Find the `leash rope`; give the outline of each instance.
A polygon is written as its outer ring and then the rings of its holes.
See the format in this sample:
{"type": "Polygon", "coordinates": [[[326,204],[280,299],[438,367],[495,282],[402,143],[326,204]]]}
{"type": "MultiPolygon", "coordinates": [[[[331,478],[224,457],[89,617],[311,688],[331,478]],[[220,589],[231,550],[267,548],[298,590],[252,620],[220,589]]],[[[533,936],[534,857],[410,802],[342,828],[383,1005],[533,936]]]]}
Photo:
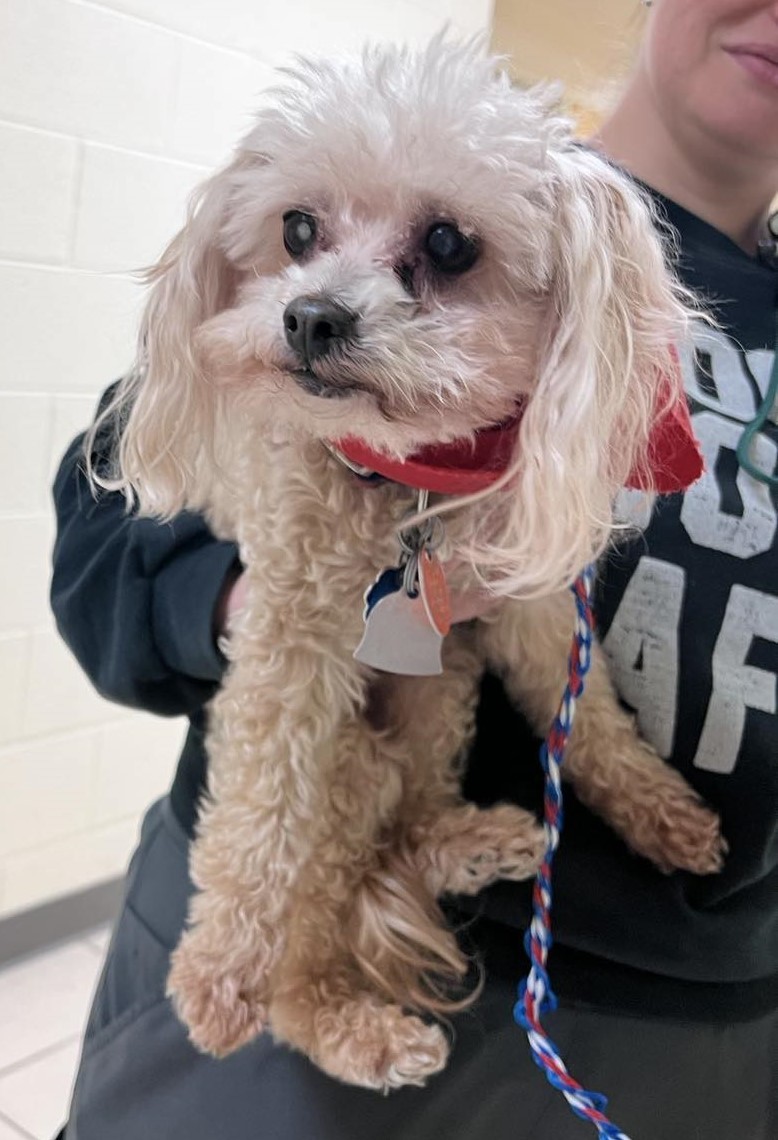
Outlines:
{"type": "Polygon", "coordinates": [[[544,828],[546,839],[546,850],[535,879],[532,908],[533,916],[525,938],[525,945],[531,964],[530,971],[519,987],[518,1000],[514,1008],[514,1018],[527,1035],[534,1060],[552,1086],[562,1092],[574,1113],[596,1127],[598,1136],[613,1140],[630,1140],[606,1115],[607,1098],[601,1094],[585,1090],[569,1073],[556,1047],[541,1024],[542,1013],[555,1010],[557,1003],[546,966],[549,951],[552,945],[551,926],[552,887],[551,871],[563,824],[563,800],[560,772],[573,723],[576,704],[584,689],[584,678],[590,667],[593,636],[593,619],[590,601],[595,570],[589,565],[571,587],[575,598],[576,623],[568,664],[568,680],[559,710],[539,753],[544,775],[544,828]]]}

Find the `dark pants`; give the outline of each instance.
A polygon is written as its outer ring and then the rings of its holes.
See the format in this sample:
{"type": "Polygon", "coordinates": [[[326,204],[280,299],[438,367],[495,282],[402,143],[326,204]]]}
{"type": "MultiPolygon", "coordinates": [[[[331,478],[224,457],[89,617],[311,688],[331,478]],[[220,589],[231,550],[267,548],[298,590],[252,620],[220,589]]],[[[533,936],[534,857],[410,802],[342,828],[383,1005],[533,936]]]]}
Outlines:
{"type": "MultiPolygon", "coordinates": [[[[525,1037],[512,1021],[515,983],[491,978],[477,1006],[454,1021],[455,1042],[448,1068],[424,1089],[406,1088],[386,1096],[340,1084],[323,1075],[303,1057],[277,1045],[266,1035],[227,1059],[218,1062],[194,1051],[163,994],[169,955],[183,925],[188,894],[187,841],[166,800],[151,808],[130,870],[125,904],[113,939],[88,1026],[66,1140],[523,1140],[584,1140],[595,1135],[593,1127],[578,1120],[533,1064],[525,1037]]],[[[571,1071],[586,1087],[608,1093],[610,1117],[634,1140],[772,1140],[778,1137],[777,1082],[778,1015],[731,1026],[661,1021],[562,1008],[548,1018],[548,1027],[571,1071]]]]}

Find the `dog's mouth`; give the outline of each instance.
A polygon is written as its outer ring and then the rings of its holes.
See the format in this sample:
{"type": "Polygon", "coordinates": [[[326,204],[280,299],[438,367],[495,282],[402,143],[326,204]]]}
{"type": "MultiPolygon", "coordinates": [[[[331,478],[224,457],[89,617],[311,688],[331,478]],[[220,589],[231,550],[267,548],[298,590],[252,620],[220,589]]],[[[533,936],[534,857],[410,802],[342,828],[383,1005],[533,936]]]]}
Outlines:
{"type": "Polygon", "coordinates": [[[338,399],[346,397],[359,389],[361,387],[352,381],[340,380],[322,377],[309,368],[292,370],[291,375],[300,387],[308,394],[325,399],[338,399]]]}

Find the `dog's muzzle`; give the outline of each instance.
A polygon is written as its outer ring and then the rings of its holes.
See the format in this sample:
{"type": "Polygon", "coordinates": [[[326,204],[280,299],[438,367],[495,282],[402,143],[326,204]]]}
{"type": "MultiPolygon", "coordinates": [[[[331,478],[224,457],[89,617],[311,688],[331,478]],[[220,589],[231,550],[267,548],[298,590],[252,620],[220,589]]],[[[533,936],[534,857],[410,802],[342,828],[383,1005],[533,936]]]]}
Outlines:
{"type": "Polygon", "coordinates": [[[292,371],[295,378],[305,390],[314,395],[326,397],[335,397],[347,394],[354,386],[340,384],[334,379],[324,378],[316,372],[313,366],[345,348],[354,335],[358,316],[344,306],[325,295],[317,296],[302,296],[292,301],[285,309],[283,318],[285,335],[288,344],[300,361],[301,367],[292,371]]]}
{"type": "Polygon", "coordinates": [[[314,361],[330,354],[337,348],[341,348],[354,336],[358,316],[344,306],[325,296],[304,296],[296,299],[287,306],[284,313],[284,326],[287,343],[300,358],[304,366],[309,367],[314,361]]]}

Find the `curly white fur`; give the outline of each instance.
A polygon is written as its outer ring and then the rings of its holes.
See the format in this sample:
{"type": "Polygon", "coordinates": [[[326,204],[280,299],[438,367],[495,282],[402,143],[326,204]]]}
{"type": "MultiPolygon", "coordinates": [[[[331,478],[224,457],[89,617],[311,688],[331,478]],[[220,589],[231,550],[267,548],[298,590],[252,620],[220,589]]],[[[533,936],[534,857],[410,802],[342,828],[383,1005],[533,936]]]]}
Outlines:
{"type": "MultiPolygon", "coordinates": [[[[530,876],[543,848],[535,820],[511,806],[481,812],[459,800],[457,761],[471,735],[478,679],[486,661],[501,670],[539,729],[545,731],[561,689],[571,618],[563,587],[604,548],[613,530],[612,502],[630,470],[644,459],[651,425],[662,412],[659,377],[670,400],[677,394],[670,345],[683,333],[688,313],[683,293],[667,271],[649,205],[621,174],[573,141],[547,90],[516,91],[476,44],[455,45],[438,36],[423,53],[371,48],[357,61],[297,63],[227,165],[197,192],[186,224],[153,271],[136,366],[105,415],[120,424],[116,485],[131,489],[143,511],[166,518],[184,507],[206,511],[217,533],[238,539],[249,585],[247,606],[233,634],[231,670],[211,712],[209,791],[191,856],[196,893],[188,929],[174,958],[170,989],[197,1045],[221,1055],[267,1026],[337,1076],[376,1088],[422,1081],[446,1060],[442,1031],[411,1014],[452,1009],[465,998],[449,989],[468,967],[434,902],[445,890],[475,890],[498,876],[530,876]],[[459,439],[513,415],[518,403],[526,404],[513,463],[493,491],[433,504],[445,516],[456,586],[480,580],[513,599],[484,622],[456,628],[446,642],[443,677],[421,681],[375,675],[355,662],[363,588],[396,557],[396,527],[413,500],[401,486],[366,489],[328,454],[321,441],[358,435],[374,448],[403,458],[423,444],[459,439]],[[281,319],[288,304],[300,296],[330,297],[357,316],[357,331],[348,345],[315,361],[320,394],[305,389],[281,319]],[[478,244],[479,259],[462,275],[442,276],[425,255],[424,236],[436,220],[454,224],[478,244]],[[293,260],[284,250],[282,216],[292,208],[316,216],[318,241],[308,256],[293,260]]],[[[618,707],[600,662],[573,741],[569,770],[580,791],[637,849],[663,865],[714,870],[722,850],[715,820],[636,736],[618,707]]]]}

